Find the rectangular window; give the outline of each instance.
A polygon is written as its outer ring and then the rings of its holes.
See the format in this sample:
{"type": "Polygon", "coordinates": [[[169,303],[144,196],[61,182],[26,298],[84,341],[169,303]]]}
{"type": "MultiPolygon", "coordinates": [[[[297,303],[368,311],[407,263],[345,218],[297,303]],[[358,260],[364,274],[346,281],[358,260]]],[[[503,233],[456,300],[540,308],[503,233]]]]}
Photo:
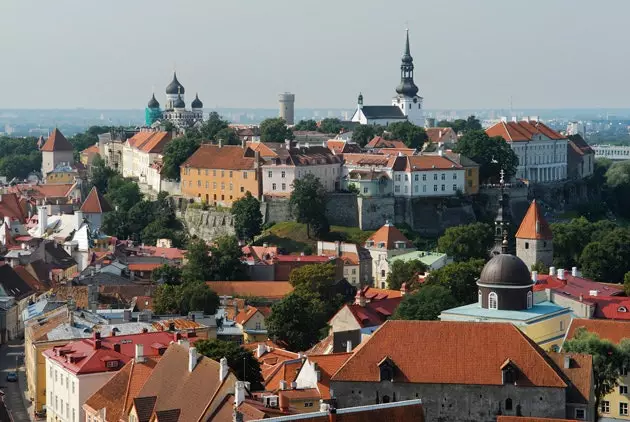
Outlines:
{"type": "Polygon", "coordinates": [[[244,193],[244,188],[242,185],[240,188],[240,192],[243,193],[244,193]]]}
{"type": "Polygon", "coordinates": [[[405,185],[404,188],[404,193],[407,193],[408,191],[408,186],[405,185]]]}
{"type": "Polygon", "coordinates": [[[425,185],[423,185],[423,192],[426,192],[427,190],[427,186],[425,185]]]}
{"type": "Polygon", "coordinates": [[[610,402],[608,401],[602,401],[601,403],[600,410],[601,408],[601,413],[607,414],[610,413],[610,402]]]}
{"type": "Polygon", "coordinates": [[[619,394],[623,395],[627,395],[628,393],[628,386],[626,385],[619,385],[619,394]]]}
{"type": "Polygon", "coordinates": [[[245,171],[243,173],[243,179],[247,179],[248,175],[248,173],[249,172],[245,171]]]}
{"type": "Polygon", "coordinates": [[[272,178],[273,174],[272,171],[268,171],[268,177],[271,178],[272,178]]]}
{"type": "Polygon", "coordinates": [[[205,183],[205,188],[208,189],[209,187],[209,183],[207,180],[205,183]]]}
{"type": "Polygon", "coordinates": [[[63,399],[60,399],[60,412],[63,416],[64,408],[64,404],[63,399]]]}
{"type": "Polygon", "coordinates": [[[441,185],[441,191],[445,191],[445,185],[441,185]]]}
{"type": "Polygon", "coordinates": [[[452,187],[453,191],[456,191],[457,190],[457,186],[455,183],[452,187]]]}
{"type": "Polygon", "coordinates": [[[213,189],[215,189],[216,191],[217,187],[217,183],[215,182],[213,182],[213,189]]]}
{"type": "Polygon", "coordinates": [[[395,191],[396,193],[400,193],[400,186],[395,186],[395,191]]]}
{"type": "Polygon", "coordinates": [[[627,376],[628,374],[628,368],[626,367],[622,367],[621,371],[621,375],[623,376],[627,376]]]}
{"type": "Polygon", "coordinates": [[[233,189],[233,183],[230,182],[229,186],[229,190],[232,191],[233,189]]]}
{"type": "Polygon", "coordinates": [[[472,175],[472,169],[468,169],[467,171],[468,177],[471,177],[472,175]]]}
{"type": "Polygon", "coordinates": [[[434,192],[437,192],[438,190],[438,185],[434,185],[434,192]]]}
{"type": "Polygon", "coordinates": [[[405,174],[405,181],[409,181],[409,175],[407,174],[405,174]]]}
{"type": "Polygon", "coordinates": [[[198,175],[201,175],[201,170],[200,169],[196,169],[198,170],[198,175]]]}
{"type": "Polygon", "coordinates": [[[72,392],[74,395],[75,391],[75,384],[73,380],[72,385],[72,392]]]}
{"type": "Polygon", "coordinates": [[[232,178],[233,176],[233,171],[229,171],[229,177],[232,178]]]}
{"type": "Polygon", "coordinates": [[[198,187],[201,187],[202,183],[201,180],[198,180],[198,187]]]}
{"type": "Polygon", "coordinates": [[[414,188],[414,192],[417,193],[418,193],[419,189],[419,185],[415,185],[414,188]]]}
{"type": "Polygon", "coordinates": [[[213,171],[213,176],[216,176],[217,174],[217,172],[215,168],[213,171]]]}
{"type": "Polygon", "coordinates": [[[453,173],[453,180],[457,180],[457,173],[453,173]]]}
{"type": "Polygon", "coordinates": [[[418,174],[414,174],[414,181],[418,181],[419,180],[419,176],[418,174]]]}
{"type": "Polygon", "coordinates": [[[441,180],[445,180],[446,175],[444,174],[446,173],[442,173],[441,176],[441,180]]]}
{"type": "Polygon", "coordinates": [[[434,180],[438,180],[438,175],[436,174],[438,173],[434,174],[434,180]]]}
{"type": "Polygon", "coordinates": [[[221,183],[221,190],[225,190],[225,183],[221,183]]]}
{"type": "Polygon", "coordinates": [[[281,178],[285,178],[286,174],[286,173],[285,171],[281,171],[281,178]]]}
{"type": "Polygon", "coordinates": [[[584,420],[586,417],[586,413],[585,409],[581,408],[576,408],[575,411],[575,419],[580,420],[584,420]]]}
{"type": "Polygon", "coordinates": [[[276,191],[274,190],[276,190],[276,185],[274,182],[272,185],[272,190],[276,191]]]}
{"type": "Polygon", "coordinates": [[[282,183],[282,191],[285,191],[286,189],[286,184],[284,183],[282,183]]]}
{"type": "Polygon", "coordinates": [[[629,415],[628,414],[628,403],[620,402],[619,405],[619,414],[625,416],[629,415]]]}
{"type": "Polygon", "coordinates": [[[224,170],[221,170],[221,177],[223,178],[225,174],[224,170]]]}
{"type": "Polygon", "coordinates": [[[422,175],[422,180],[425,181],[427,180],[427,175],[425,174],[422,175]]]}
{"type": "Polygon", "coordinates": [[[208,176],[209,174],[209,170],[207,169],[205,169],[205,175],[208,176]]]}
{"type": "Polygon", "coordinates": [[[399,174],[398,173],[395,177],[395,181],[401,181],[401,175],[399,174]]]}
{"type": "Polygon", "coordinates": [[[473,181],[471,180],[466,181],[468,182],[468,187],[472,187],[473,183],[473,181]]]}
{"type": "Polygon", "coordinates": [[[369,189],[366,187],[363,188],[363,193],[366,194],[368,193],[369,189]]]}

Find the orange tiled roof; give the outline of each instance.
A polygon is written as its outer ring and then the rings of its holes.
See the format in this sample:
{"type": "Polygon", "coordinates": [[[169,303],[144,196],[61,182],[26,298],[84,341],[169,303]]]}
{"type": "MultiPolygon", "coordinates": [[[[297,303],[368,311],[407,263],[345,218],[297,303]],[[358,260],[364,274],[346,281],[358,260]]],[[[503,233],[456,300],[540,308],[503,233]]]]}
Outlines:
{"type": "Polygon", "coordinates": [[[523,219],[516,234],[515,238],[532,239],[540,239],[551,240],[553,236],[551,229],[540,210],[536,200],[533,200],[528,209],[526,214],[523,219]]]}
{"type": "Polygon", "coordinates": [[[44,152],[63,151],[73,151],[73,146],[57,128],[55,128],[46,141],[40,150],[44,152]]]}
{"type": "Polygon", "coordinates": [[[500,122],[487,129],[486,132],[490,137],[499,136],[510,142],[516,142],[531,141],[535,135],[540,134],[550,139],[555,140],[565,139],[566,137],[553,130],[541,122],[535,121],[520,121],[516,122],[500,122]]]}
{"type": "Polygon", "coordinates": [[[380,382],[379,362],[388,357],[396,367],[395,380],[401,382],[430,384],[503,385],[501,368],[508,359],[518,370],[521,375],[518,382],[530,386],[566,388],[566,384],[554,368],[546,359],[544,351],[512,324],[504,323],[449,322],[441,321],[407,321],[389,320],[373,333],[371,337],[356,348],[352,356],[332,377],[332,381],[380,382]]]}
{"type": "Polygon", "coordinates": [[[152,271],[161,266],[165,264],[159,262],[155,262],[153,263],[132,263],[128,265],[128,269],[131,271],[152,271]]]}
{"type": "Polygon", "coordinates": [[[406,156],[406,164],[405,171],[418,171],[433,170],[437,169],[442,170],[458,170],[463,168],[461,165],[454,162],[443,156],[435,155],[417,155],[413,156],[406,156]]]}
{"type": "Polygon", "coordinates": [[[373,241],[376,248],[380,243],[384,243],[387,250],[395,249],[395,242],[404,242],[406,248],[413,248],[413,244],[404,236],[400,230],[390,223],[387,223],[383,226],[367,239],[368,242],[373,241]]]}
{"type": "Polygon", "coordinates": [[[280,382],[284,380],[290,385],[294,381],[295,381],[303,363],[301,359],[295,359],[293,360],[286,360],[277,365],[276,369],[269,378],[265,380],[265,390],[270,391],[276,391],[280,389],[280,382]]]}
{"type": "Polygon", "coordinates": [[[105,198],[101,195],[95,185],[90,191],[87,197],[81,206],[80,210],[85,213],[101,213],[108,212],[112,211],[112,208],[105,198]]]}
{"type": "Polygon", "coordinates": [[[80,152],[83,154],[89,154],[87,155],[99,153],[99,146],[97,145],[93,145],[89,147],[80,152]]]}
{"type": "Polygon", "coordinates": [[[365,297],[370,301],[380,300],[385,299],[398,298],[402,297],[402,292],[399,290],[382,289],[369,286],[365,286],[363,290],[365,297]]]}
{"type": "Polygon", "coordinates": [[[17,219],[24,224],[26,217],[26,213],[20,203],[17,193],[7,193],[0,195],[0,220],[4,220],[4,217],[9,217],[12,219],[17,219]]]}
{"type": "Polygon", "coordinates": [[[221,147],[217,145],[203,144],[182,164],[182,167],[186,167],[208,169],[247,170],[253,170],[255,167],[255,157],[250,157],[246,156],[247,149],[244,149],[240,146],[227,145],[221,147]]]}
{"type": "Polygon", "coordinates": [[[425,130],[429,140],[432,143],[436,143],[443,142],[445,138],[451,138],[457,139],[457,135],[453,129],[449,127],[443,128],[445,127],[435,127],[433,128],[426,128],[425,130]]]}
{"type": "Polygon", "coordinates": [[[252,318],[255,314],[259,312],[257,308],[252,306],[248,306],[246,311],[245,309],[244,309],[239,312],[235,317],[235,322],[241,325],[242,325],[246,324],[248,320],[252,318]]]}
{"type": "Polygon", "coordinates": [[[287,295],[293,291],[293,286],[287,281],[208,281],[207,283],[211,290],[215,291],[220,296],[251,296],[268,298],[273,299],[280,299],[287,295]]]}
{"type": "Polygon", "coordinates": [[[248,147],[254,151],[258,151],[260,154],[260,156],[264,158],[277,157],[278,155],[274,150],[264,143],[262,142],[247,142],[246,145],[248,147]]]}
{"type": "Polygon", "coordinates": [[[376,136],[371,140],[367,143],[366,148],[400,148],[404,149],[408,148],[406,144],[402,141],[398,140],[387,140],[380,136],[376,136]]]}
{"type": "Polygon", "coordinates": [[[331,398],[330,391],[330,380],[333,374],[335,374],[339,369],[352,355],[352,353],[334,353],[336,354],[313,355],[308,356],[308,360],[315,363],[320,372],[320,378],[316,384],[322,399],[327,400],[331,398]]]}
{"type": "Polygon", "coordinates": [[[10,192],[23,195],[30,198],[36,199],[68,197],[75,185],[76,184],[42,184],[38,185],[32,184],[21,184],[10,187],[10,192]]]}
{"type": "Polygon", "coordinates": [[[581,319],[577,318],[572,320],[566,334],[566,339],[570,339],[574,337],[578,329],[583,327],[588,331],[597,334],[600,338],[609,340],[617,344],[623,339],[630,339],[630,322],[624,321],[605,320],[597,319],[581,319]]]}
{"type": "Polygon", "coordinates": [[[557,367],[566,377],[565,381],[568,385],[567,398],[567,403],[575,403],[588,404],[591,396],[591,392],[593,385],[593,371],[592,356],[587,354],[571,353],[558,353],[550,352],[549,357],[553,360],[557,367]],[[569,357],[569,367],[565,368],[565,357],[569,357]]]}
{"type": "Polygon", "coordinates": [[[127,141],[131,147],[147,153],[162,153],[165,146],[172,139],[171,132],[160,132],[146,131],[144,132],[139,132],[127,141]]]}

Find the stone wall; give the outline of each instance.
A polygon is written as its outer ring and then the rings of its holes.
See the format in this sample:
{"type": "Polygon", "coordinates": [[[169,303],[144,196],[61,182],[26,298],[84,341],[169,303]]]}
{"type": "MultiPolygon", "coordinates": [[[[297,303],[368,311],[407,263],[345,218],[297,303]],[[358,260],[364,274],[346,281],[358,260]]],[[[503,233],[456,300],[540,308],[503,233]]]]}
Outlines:
{"type": "Polygon", "coordinates": [[[209,241],[224,235],[235,235],[232,216],[229,212],[212,210],[205,211],[197,208],[187,207],[181,216],[190,236],[196,236],[204,240],[209,241]]]}
{"type": "Polygon", "coordinates": [[[272,198],[274,199],[266,199],[261,202],[261,211],[264,223],[269,223],[271,222],[276,223],[286,221],[293,221],[296,219],[291,215],[288,199],[272,198]]]}
{"type": "Polygon", "coordinates": [[[363,230],[376,230],[385,224],[386,220],[395,221],[396,210],[395,209],[395,201],[394,197],[357,197],[358,213],[358,220],[356,226],[360,227],[363,230]]]}
{"type": "Polygon", "coordinates": [[[355,194],[347,193],[330,193],[328,196],[326,211],[330,225],[347,226],[354,227],[359,226],[358,205],[357,197],[355,194]]]}

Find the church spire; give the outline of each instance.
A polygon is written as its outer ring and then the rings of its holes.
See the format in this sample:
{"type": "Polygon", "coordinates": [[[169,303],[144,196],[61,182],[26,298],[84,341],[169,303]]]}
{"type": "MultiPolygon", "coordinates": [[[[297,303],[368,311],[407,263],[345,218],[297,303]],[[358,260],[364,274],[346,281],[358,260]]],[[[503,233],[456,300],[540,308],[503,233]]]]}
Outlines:
{"type": "Polygon", "coordinates": [[[511,231],[512,215],[511,217],[509,196],[505,189],[505,173],[503,169],[500,172],[500,190],[499,205],[494,224],[495,224],[495,246],[492,254],[505,253],[512,253],[514,249],[512,240],[511,231]]]}
{"type": "Polygon", "coordinates": [[[415,97],[418,92],[418,88],[415,84],[413,78],[414,67],[413,63],[413,59],[410,53],[409,32],[407,28],[406,33],[406,40],[404,53],[402,57],[401,70],[401,81],[396,90],[397,94],[409,97],[415,97]]]}

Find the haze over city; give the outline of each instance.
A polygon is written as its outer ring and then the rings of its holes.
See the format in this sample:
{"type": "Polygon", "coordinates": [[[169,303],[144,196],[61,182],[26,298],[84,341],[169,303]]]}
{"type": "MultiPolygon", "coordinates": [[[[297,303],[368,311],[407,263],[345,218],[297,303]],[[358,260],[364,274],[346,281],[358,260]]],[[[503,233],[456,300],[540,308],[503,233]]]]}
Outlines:
{"type": "Polygon", "coordinates": [[[416,68],[415,79],[427,108],[508,108],[511,100],[514,108],[560,108],[627,107],[630,90],[626,80],[628,66],[626,18],[630,13],[630,2],[620,0],[600,2],[567,0],[517,2],[500,0],[400,1],[395,3],[371,0],[335,2],[324,0],[297,7],[295,1],[180,1],[90,2],[71,0],[33,3],[15,0],[3,0],[0,9],[3,23],[0,27],[0,55],[3,59],[3,94],[0,98],[0,108],[84,108],[143,109],[153,89],[160,100],[175,68],[188,93],[199,92],[207,108],[222,107],[276,108],[277,93],[287,91],[296,93],[296,107],[353,107],[360,91],[368,103],[388,102],[398,81],[405,27],[409,28],[416,68]]]}

